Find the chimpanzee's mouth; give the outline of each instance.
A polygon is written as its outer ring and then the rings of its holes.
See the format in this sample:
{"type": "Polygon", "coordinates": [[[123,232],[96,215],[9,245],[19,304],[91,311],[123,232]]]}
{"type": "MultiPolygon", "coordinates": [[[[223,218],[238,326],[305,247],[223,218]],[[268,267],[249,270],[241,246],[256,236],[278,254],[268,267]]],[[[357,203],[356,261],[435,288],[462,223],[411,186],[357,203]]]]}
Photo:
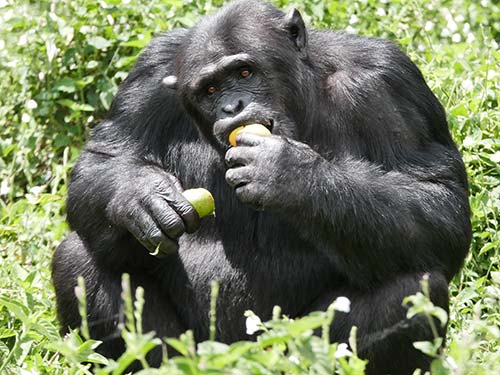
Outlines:
{"type": "Polygon", "coordinates": [[[245,111],[234,117],[221,119],[216,121],[213,126],[213,133],[220,144],[225,148],[230,147],[229,140],[231,134],[239,127],[258,124],[263,126],[273,134],[279,125],[275,118],[269,118],[263,114],[267,112],[268,116],[270,112],[259,108],[258,106],[254,105],[253,108],[249,108],[245,111]]]}

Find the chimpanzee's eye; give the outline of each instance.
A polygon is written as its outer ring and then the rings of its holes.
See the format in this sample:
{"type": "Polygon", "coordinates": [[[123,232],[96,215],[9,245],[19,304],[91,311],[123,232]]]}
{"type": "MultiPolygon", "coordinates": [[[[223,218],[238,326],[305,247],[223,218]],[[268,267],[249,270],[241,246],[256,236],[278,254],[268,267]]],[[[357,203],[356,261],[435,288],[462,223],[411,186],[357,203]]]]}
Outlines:
{"type": "Polygon", "coordinates": [[[206,90],[208,95],[210,95],[214,94],[217,90],[217,88],[213,85],[209,85],[206,90]]]}
{"type": "Polygon", "coordinates": [[[244,68],[240,70],[240,77],[245,78],[246,78],[250,77],[252,73],[250,69],[248,68],[244,68]]]}

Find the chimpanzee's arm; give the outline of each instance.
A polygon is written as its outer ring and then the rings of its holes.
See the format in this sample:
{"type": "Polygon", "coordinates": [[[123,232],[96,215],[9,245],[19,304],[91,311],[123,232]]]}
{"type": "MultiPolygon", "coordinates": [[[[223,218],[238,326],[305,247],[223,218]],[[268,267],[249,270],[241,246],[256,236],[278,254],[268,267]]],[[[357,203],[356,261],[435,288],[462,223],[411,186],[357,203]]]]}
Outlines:
{"type": "Polygon", "coordinates": [[[427,86],[419,70],[395,45],[382,41],[380,46],[364,61],[358,58],[358,67],[350,72],[338,72],[329,78],[329,83],[332,102],[340,103],[338,109],[350,109],[338,117],[344,126],[349,126],[351,149],[360,151],[338,156],[329,162],[321,163],[311,184],[309,219],[315,223],[313,231],[325,247],[335,249],[335,255],[347,277],[355,283],[363,283],[373,278],[382,279],[390,274],[417,271],[441,271],[448,280],[458,271],[468,250],[471,236],[467,181],[463,163],[450,135],[443,108],[427,86]],[[349,96],[356,91],[358,96],[349,96]]]}
{"type": "Polygon", "coordinates": [[[229,168],[225,178],[242,201],[263,209],[281,213],[315,244],[331,255],[339,266],[339,271],[354,285],[366,288],[374,282],[396,274],[432,271],[441,272],[449,279],[459,270],[468,249],[471,234],[467,196],[467,183],[463,164],[449,133],[443,109],[425,83],[418,69],[396,48],[386,44],[387,51],[378,59],[370,55],[370,64],[346,65],[347,71],[340,69],[326,79],[327,92],[330,97],[332,112],[322,116],[332,129],[314,129],[321,137],[310,144],[323,145],[331,139],[333,144],[326,153],[324,145],[321,155],[306,144],[277,136],[263,137],[241,132],[237,139],[238,147],[229,150],[225,156],[229,168]]]}
{"type": "MultiPolygon", "coordinates": [[[[346,277],[360,283],[369,282],[373,278],[382,279],[391,274],[414,270],[429,271],[441,271],[449,279],[457,272],[468,249],[470,238],[469,212],[466,189],[459,181],[453,180],[450,176],[436,175],[436,170],[443,167],[430,162],[428,166],[422,166],[416,172],[420,176],[398,171],[385,171],[374,163],[352,159],[325,164],[317,169],[317,174],[308,195],[309,204],[303,204],[307,214],[302,215],[302,223],[311,223],[309,234],[327,250],[331,249],[346,277]]],[[[429,153],[426,158],[441,157],[447,150],[436,147],[435,152],[442,152],[441,156],[429,153]]]]}
{"type": "Polygon", "coordinates": [[[156,38],[141,55],[134,69],[120,87],[109,114],[109,118],[94,129],[85,150],[73,170],[69,186],[68,205],[68,219],[72,228],[90,244],[90,248],[112,264],[118,264],[128,259],[147,254],[139,243],[152,252],[158,249],[163,253],[173,252],[177,246],[177,239],[182,233],[196,230],[200,222],[197,214],[181,193],[182,189],[178,180],[166,171],[165,164],[169,149],[189,135],[181,134],[179,129],[189,134],[190,123],[177,101],[174,92],[163,84],[163,79],[171,72],[176,49],[184,34],[182,29],[156,38]],[[130,234],[137,239],[137,250],[122,248],[131,243],[130,234]]]}

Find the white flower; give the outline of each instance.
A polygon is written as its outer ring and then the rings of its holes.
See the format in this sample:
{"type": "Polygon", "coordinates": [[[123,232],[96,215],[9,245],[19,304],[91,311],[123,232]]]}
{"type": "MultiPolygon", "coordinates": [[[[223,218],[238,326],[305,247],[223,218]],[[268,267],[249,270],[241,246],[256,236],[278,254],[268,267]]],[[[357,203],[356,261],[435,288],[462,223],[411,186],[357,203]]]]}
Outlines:
{"type": "Polygon", "coordinates": [[[349,20],[349,24],[353,24],[357,23],[359,19],[358,19],[357,15],[353,14],[350,18],[349,20]]]}
{"type": "Polygon", "coordinates": [[[10,188],[7,179],[3,179],[0,185],[0,195],[6,195],[10,193],[10,188]]]}
{"type": "Polygon", "coordinates": [[[43,72],[39,72],[38,77],[40,81],[44,81],[45,77],[45,73],[43,72]]]}
{"type": "Polygon", "coordinates": [[[409,29],[409,25],[404,23],[399,23],[398,26],[398,28],[404,31],[409,29]]]}
{"type": "Polygon", "coordinates": [[[74,289],[74,293],[77,298],[78,299],[80,300],[84,298],[84,293],[83,289],[79,286],[75,286],[74,289]]]}
{"type": "Polygon", "coordinates": [[[341,296],[340,295],[333,303],[333,308],[338,311],[347,313],[350,312],[350,301],[347,297],[341,296]]]}
{"type": "Polygon", "coordinates": [[[467,91],[471,91],[473,89],[474,85],[471,79],[467,79],[463,81],[461,85],[463,90],[467,91]]]}
{"type": "Polygon", "coordinates": [[[299,359],[296,356],[292,355],[288,357],[289,361],[297,365],[301,364],[300,363],[299,359]]]}
{"type": "Polygon", "coordinates": [[[352,352],[348,349],[348,345],[345,343],[340,343],[337,348],[336,353],[335,351],[334,357],[338,359],[339,358],[348,357],[352,355],[352,352]]]}
{"type": "Polygon", "coordinates": [[[346,30],[347,33],[354,34],[356,33],[356,31],[353,27],[349,25],[350,26],[347,26],[345,30],[346,30]]]}
{"type": "Polygon", "coordinates": [[[456,33],[452,35],[452,41],[455,43],[459,43],[461,40],[462,39],[460,34],[456,33]]]}
{"type": "Polygon", "coordinates": [[[49,62],[51,62],[57,54],[58,53],[58,49],[55,44],[53,40],[46,40],[45,43],[46,47],[46,51],[49,62]]]}
{"type": "Polygon", "coordinates": [[[453,16],[448,8],[444,8],[441,10],[441,14],[442,12],[444,18],[449,22],[451,20],[453,20],[453,16]]]}
{"type": "Polygon", "coordinates": [[[487,0],[481,0],[480,2],[481,6],[486,8],[487,6],[488,8],[489,2],[488,0],[487,0]]]}
{"type": "Polygon", "coordinates": [[[474,42],[476,38],[475,37],[472,33],[468,33],[467,36],[466,42],[469,44],[473,42],[473,40],[474,42]]]}
{"type": "Polygon", "coordinates": [[[448,29],[452,32],[454,32],[458,30],[458,26],[455,21],[455,20],[451,18],[448,22],[447,25],[447,29],[448,29]]]}
{"type": "Polygon", "coordinates": [[[38,107],[38,105],[36,101],[31,99],[27,101],[26,106],[29,109],[34,109],[38,107]]]}
{"type": "Polygon", "coordinates": [[[429,21],[427,21],[424,27],[424,30],[428,32],[429,31],[431,31],[434,27],[435,26],[433,22],[429,21]]]}
{"type": "Polygon", "coordinates": [[[43,186],[34,186],[29,189],[32,194],[36,196],[38,196],[43,192],[44,188],[43,186]]]}
{"type": "Polygon", "coordinates": [[[248,335],[252,335],[256,332],[262,329],[262,323],[259,317],[253,314],[254,315],[251,315],[247,316],[246,323],[246,332],[248,335]]]}
{"type": "Polygon", "coordinates": [[[27,38],[26,34],[22,34],[24,35],[21,35],[18,41],[18,45],[21,46],[25,46],[27,43],[27,38]]]}
{"type": "Polygon", "coordinates": [[[23,113],[21,119],[22,122],[27,123],[29,122],[31,118],[27,113],[23,113]]]}
{"type": "Polygon", "coordinates": [[[387,16],[386,15],[386,13],[384,9],[382,8],[378,8],[376,12],[377,15],[381,17],[387,16]]]}
{"type": "Polygon", "coordinates": [[[19,374],[22,375],[39,375],[39,373],[35,371],[31,370],[27,370],[22,368],[19,369],[19,374]]]}
{"type": "Polygon", "coordinates": [[[0,40],[0,51],[4,49],[5,47],[5,41],[1,39],[0,40]]]}
{"type": "Polygon", "coordinates": [[[85,34],[90,33],[92,30],[90,26],[84,25],[80,27],[79,31],[80,33],[85,34]]]}
{"type": "Polygon", "coordinates": [[[453,370],[457,369],[458,368],[457,364],[454,359],[455,358],[449,357],[448,358],[447,356],[446,361],[449,365],[449,367],[453,370]]]}

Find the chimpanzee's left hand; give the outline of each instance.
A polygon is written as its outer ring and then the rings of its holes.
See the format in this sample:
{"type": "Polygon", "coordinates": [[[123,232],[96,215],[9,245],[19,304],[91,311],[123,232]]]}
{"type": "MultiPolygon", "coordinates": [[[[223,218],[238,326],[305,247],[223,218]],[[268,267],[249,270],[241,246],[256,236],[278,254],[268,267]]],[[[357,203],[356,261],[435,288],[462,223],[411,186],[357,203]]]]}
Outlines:
{"type": "Polygon", "coordinates": [[[307,145],[281,136],[263,136],[242,132],[237,137],[237,146],[228,150],[225,156],[225,160],[228,167],[225,177],[228,184],[235,188],[236,196],[243,202],[257,209],[270,209],[279,211],[289,209],[300,209],[317,185],[322,175],[321,170],[327,161],[307,145]]]}

